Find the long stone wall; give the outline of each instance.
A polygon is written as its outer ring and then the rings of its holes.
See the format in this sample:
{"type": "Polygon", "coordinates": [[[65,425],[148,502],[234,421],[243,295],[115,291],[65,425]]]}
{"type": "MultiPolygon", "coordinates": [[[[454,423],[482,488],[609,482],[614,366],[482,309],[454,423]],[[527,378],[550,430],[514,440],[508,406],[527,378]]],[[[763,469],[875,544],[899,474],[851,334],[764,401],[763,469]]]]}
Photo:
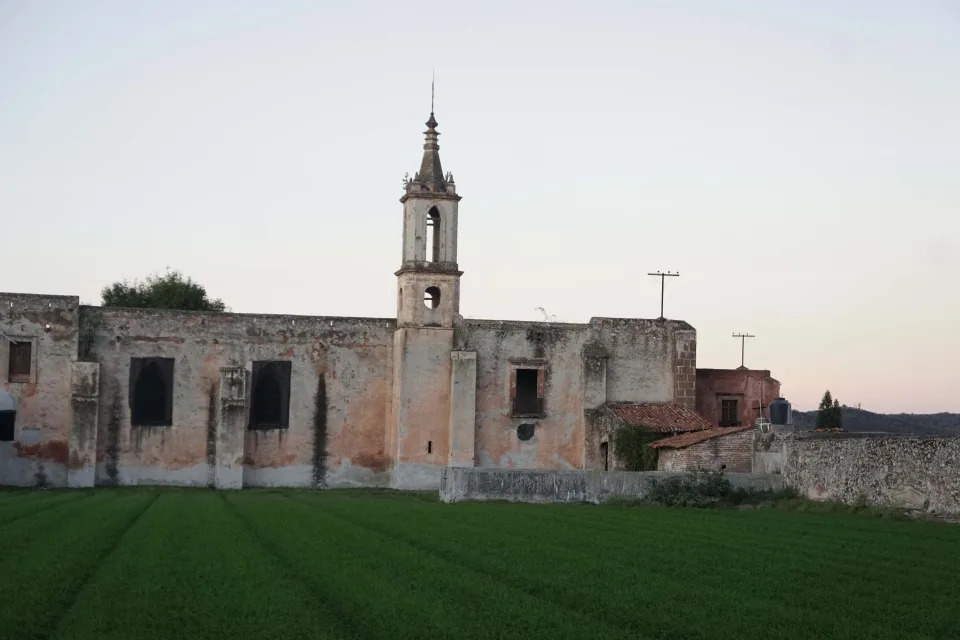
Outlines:
{"type": "MultiPolygon", "coordinates": [[[[654,479],[670,476],[671,472],[635,472],[583,470],[520,470],[465,468],[446,467],[441,476],[440,499],[445,502],[455,502],[469,500],[504,500],[513,502],[546,503],[582,502],[599,503],[618,498],[641,499],[649,493],[654,479]]],[[[757,490],[775,490],[783,487],[783,477],[775,475],[762,476],[740,473],[731,473],[726,475],[734,486],[757,490]]]]}
{"type": "Polygon", "coordinates": [[[939,514],[960,514],[960,437],[794,437],[783,438],[785,460],[783,475],[788,484],[810,498],[851,503],[863,501],[873,505],[920,509],[939,514]]]}

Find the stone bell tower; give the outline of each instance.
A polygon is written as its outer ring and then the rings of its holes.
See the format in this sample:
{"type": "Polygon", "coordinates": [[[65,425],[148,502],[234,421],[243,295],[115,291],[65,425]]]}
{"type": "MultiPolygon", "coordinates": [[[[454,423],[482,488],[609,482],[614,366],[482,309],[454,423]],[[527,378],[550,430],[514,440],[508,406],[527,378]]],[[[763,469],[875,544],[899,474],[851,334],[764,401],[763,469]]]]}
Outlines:
{"type": "MultiPolygon", "coordinates": [[[[441,469],[453,460],[468,456],[472,466],[472,446],[466,455],[455,450],[451,424],[451,377],[455,323],[459,320],[460,272],[457,263],[458,196],[452,175],[443,173],[439,155],[437,122],[432,111],[427,122],[420,171],[406,181],[404,194],[400,199],[403,209],[402,263],[396,274],[398,291],[397,327],[394,337],[393,398],[385,448],[393,464],[392,485],[398,488],[434,488],[438,486],[441,469]]],[[[473,432],[471,428],[469,439],[472,445],[473,432]]]]}
{"type": "Polygon", "coordinates": [[[451,328],[459,308],[459,281],[462,274],[458,269],[457,255],[458,204],[460,199],[451,174],[443,174],[439,154],[437,122],[432,111],[426,125],[424,151],[420,169],[406,184],[406,191],[400,200],[403,205],[403,230],[402,263],[396,274],[398,278],[398,326],[419,326],[451,328]]]}

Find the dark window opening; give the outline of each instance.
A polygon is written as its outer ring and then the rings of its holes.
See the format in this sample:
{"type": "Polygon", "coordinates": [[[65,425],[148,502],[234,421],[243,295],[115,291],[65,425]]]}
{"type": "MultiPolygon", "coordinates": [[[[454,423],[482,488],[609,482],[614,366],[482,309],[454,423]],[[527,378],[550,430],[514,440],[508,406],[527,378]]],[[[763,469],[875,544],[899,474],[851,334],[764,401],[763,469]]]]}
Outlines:
{"type": "Polygon", "coordinates": [[[721,399],[721,407],[720,426],[725,427],[740,426],[740,421],[738,415],[738,399],[721,399]]]}
{"type": "Polygon", "coordinates": [[[432,453],[432,441],[428,441],[427,446],[427,453],[430,454],[432,453]]]}
{"type": "Polygon", "coordinates": [[[0,441],[13,441],[14,439],[15,421],[16,411],[0,411],[0,441]]]}
{"type": "Polygon", "coordinates": [[[440,261],[440,214],[436,207],[432,207],[428,213],[426,235],[426,260],[436,262],[440,261]]]}
{"type": "Polygon", "coordinates": [[[602,461],[604,471],[609,471],[609,444],[606,442],[602,442],[600,445],[600,453],[602,461]]]}
{"type": "Polygon", "coordinates": [[[540,415],[543,409],[542,394],[542,369],[523,369],[517,368],[515,372],[515,386],[512,407],[514,415],[540,415]]]}
{"type": "Polygon", "coordinates": [[[172,426],[172,408],[174,360],[170,358],[131,358],[131,425],[136,426],[172,426]]]}
{"type": "Polygon", "coordinates": [[[427,287],[424,294],[424,303],[427,308],[431,309],[435,309],[439,306],[441,293],[439,288],[435,286],[427,287]]]}
{"type": "Polygon", "coordinates": [[[31,367],[32,361],[32,342],[15,342],[11,341],[9,345],[8,380],[11,382],[30,382],[31,367]]]}
{"type": "Polygon", "coordinates": [[[288,427],[291,363],[286,361],[253,362],[251,403],[250,412],[250,429],[263,429],[284,428],[288,427]]]}
{"type": "Polygon", "coordinates": [[[529,423],[523,423],[518,426],[517,431],[517,435],[518,439],[522,441],[526,441],[531,440],[535,433],[535,424],[529,423]]]}

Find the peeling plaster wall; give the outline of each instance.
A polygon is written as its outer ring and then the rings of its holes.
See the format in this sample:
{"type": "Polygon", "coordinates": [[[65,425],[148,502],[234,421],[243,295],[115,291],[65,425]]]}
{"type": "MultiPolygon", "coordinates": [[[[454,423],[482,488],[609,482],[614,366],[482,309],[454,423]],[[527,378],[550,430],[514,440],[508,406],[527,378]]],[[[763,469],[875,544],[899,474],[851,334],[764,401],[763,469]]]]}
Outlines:
{"type": "Polygon", "coordinates": [[[70,296],[0,293],[0,333],[12,339],[29,339],[34,341],[33,355],[35,371],[35,382],[9,382],[7,377],[8,361],[7,341],[0,336],[0,385],[16,399],[18,404],[14,442],[0,442],[0,484],[24,486],[39,485],[66,486],[71,419],[72,363],[77,353],[79,298],[70,296]]]}
{"type": "Polygon", "coordinates": [[[78,456],[74,484],[152,484],[244,486],[437,486],[441,469],[449,464],[523,468],[580,469],[588,464],[584,412],[606,401],[673,402],[689,385],[679,372],[695,348],[695,331],[684,322],[602,318],[583,324],[481,321],[458,322],[455,330],[429,327],[399,329],[394,319],[335,318],[79,307],[76,297],[0,294],[0,329],[10,337],[36,340],[37,383],[2,383],[19,401],[15,443],[0,443],[0,483],[65,485],[71,446],[78,456]],[[172,426],[135,428],[130,421],[130,362],[133,357],[174,359],[172,426]],[[253,360],[288,360],[291,364],[289,428],[268,430],[247,430],[253,360]],[[540,363],[545,367],[544,414],[537,419],[510,415],[510,371],[517,362],[540,363]],[[245,398],[230,402],[241,415],[226,418],[222,404],[221,370],[234,368],[246,375],[245,398]],[[469,369],[453,374],[452,352],[471,353],[469,369]],[[516,427],[529,421],[537,425],[530,441],[519,441],[516,427]],[[242,443],[241,465],[236,462],[237,443],[242,443]],[[454,385],[458,402],[450,404],[454,385]],[[475,406],[475,422],[466,413],[475,406]]]}
{"type": "Polygon", "coordinates": [[[83,319],[96,329],[90,355],[101,364],[97,484],[164,484],[206,485],[212,483],[221,367],[241,367],[249,373],[254,360],[287,360],[291,361],[289,427],[282,429],[244,431],[243,486],[384,485],[388,463],[383,448],[391,389],[393,319],[339,318],[88,308],[81,310],[83,319]],[[168,427],[131,427],[129,377],[131,357],[174,357],[173,425],[168,427]]]}
{"type": "Polygon", "coordinates": [[[396,448],[393,456],[394,468],[392,486],[405,489],[435,489],[439,484],[440,471],[449,462],[450,442],[450,407],[451,355],[454,332],[450,329],[424,327],[420,328],[401,328],[394,336],[394,357],[397,364],[394,385],[396,427],[391,442],[396,448]]]}
{"type": "MultiPolygon", "coordinates": [[[[482,321],[468,320],[456,329],[455,349],[477,352],[476,430],[476,464],[480,467],[499,468],[580,469],[597,465],[598,437],[586,434],[585,409],[591,409],[600,398],[613,402],[674,402],[678,393],[676,370],[678,356],[695,357],[695,330],[685,322],[632,319],[593,318],[588,324],[482,321]],[[542,418],[512,417],[510,403],[510,372],[512,362],[545,363],[544,413],[542,418]],[[594,361],[597,348],[607,351],[605,376],[596,375],[594,382],[604,382],[605,392],[584,380],[584,358],[594,361]],[[517,429],[521,423],[536,424],[534,437],[527,441],[518,440],[517,429]]],[[[681,389],[689,389],[691,404],[694,382],[691,369],[689,380],[684,379],[681,389]]]]}

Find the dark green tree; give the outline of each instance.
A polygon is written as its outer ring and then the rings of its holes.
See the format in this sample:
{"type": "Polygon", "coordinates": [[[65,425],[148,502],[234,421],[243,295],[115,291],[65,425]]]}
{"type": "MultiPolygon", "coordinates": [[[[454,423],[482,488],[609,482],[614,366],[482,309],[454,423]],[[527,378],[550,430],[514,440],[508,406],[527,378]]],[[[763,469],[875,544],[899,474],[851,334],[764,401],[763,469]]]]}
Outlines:
{"type": "Polygon", "coordinates": [[[834,404],[832,408],[832,412],[831,417],[832,425],[830,426],[837,428],[841,428],[843,420],[842,413],[842,408],[838,400],[834,399],[834,404]]]}
{"type": "Polygon", "coordinates": [[[147,308],[210,311],[220,312],[225,311],[226,307],[222,300],[208,298],[205,288],[179,272],[169,270],[162,275],[152,274],[143,281],[123,281],[113,283],[102,290],[102,306],[109,307],[147,308]]]}
{"type": "Polygon", "coordinates": [[[816,422],[816,428],[820,429],[831,428],[833,425],[834,401],[829,390],[827,390],[824,395],[819,406],[816,422]]]}

